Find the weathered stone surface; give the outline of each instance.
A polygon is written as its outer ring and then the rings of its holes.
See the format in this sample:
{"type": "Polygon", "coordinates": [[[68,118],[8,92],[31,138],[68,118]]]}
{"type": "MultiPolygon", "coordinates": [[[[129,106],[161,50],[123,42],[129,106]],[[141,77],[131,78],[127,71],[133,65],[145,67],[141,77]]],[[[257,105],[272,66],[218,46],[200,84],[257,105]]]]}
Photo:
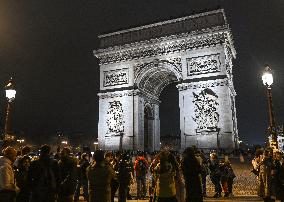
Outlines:
{"type": "Polygon", "coordinates": [[[118,32],[101,36],[102,48],[93,52],[100,60],[100,64],[99,123],[98,131],[100,148],[111,150],[124,149],[145,150],[152,151],[160,149],[160,136],[159,99],[160,94],[167,85],[173,82],[178,82],[180,115],[181,149],[193,145],[206,149],[220,148],[233,149],[237,146],[238,136],[235,103],[235,94],[232,77],[232,59],[236,56],[232,38],[223,10],[218,10],[201,14],[118,32]],[[153,35],[153,30],[164,30],[162,35],[153,35]],[[174,32],[170,27],[178,27],[178,32],[174,32]],[[191,23],[196,24],[193,29],[189,28],[191,23]],[[181,22],[186,25],[180,26],[181,22]]]}

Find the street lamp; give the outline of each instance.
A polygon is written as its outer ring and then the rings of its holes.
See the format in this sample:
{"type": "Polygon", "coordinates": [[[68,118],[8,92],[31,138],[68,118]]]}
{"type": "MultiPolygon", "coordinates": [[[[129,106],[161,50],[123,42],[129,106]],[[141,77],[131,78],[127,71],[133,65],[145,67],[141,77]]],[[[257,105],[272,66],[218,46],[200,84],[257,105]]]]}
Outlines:
{"type": "Polygon", "coordinates": [[[18,144],[19,143],[20,147],[21,149],[25,141],[24,139],[17,139],[18,144]]]}
{"type": "Polygon", "coordinates": [[[268,131],[271,136],[270,146],[276,149],[278,149],[278,144],[277,137],[275,120],[272,101],[272,96],[271,87],[273,83],[273,77],[271,68],[267,65],[266,66],[263,73],[262,78],[263,83],[267,88],[268,109],[269,120],[269,124],[268,131]]]}
{"type": "Polygon", "coordinates": [[[68,142],[67,141],[63,141],[60,143],[67,145],[68,145],[68,142]]]}
{"type": "Polygon", "coordinates": [[[7,105],[6,118],[5,122],[4,137],[4,142],[11,133],[11,117],[12,103],[15,98],[16,94],[16,91],[13,82],[12,78],[10,78],[7,85],[5,87],[6,96],[7,100],[7,105]]]}
{"type": "Polygon", "coordinates": [[[93,143],[94,145],[96,151],[98,147],[98,142],[96,141],[93,143]]]}
{"type": "Polygon", "coordinates": [[[24,143],[25,140],[23,139],[19,139],[16,141],[20,143],[20,144],[24,143]]]}

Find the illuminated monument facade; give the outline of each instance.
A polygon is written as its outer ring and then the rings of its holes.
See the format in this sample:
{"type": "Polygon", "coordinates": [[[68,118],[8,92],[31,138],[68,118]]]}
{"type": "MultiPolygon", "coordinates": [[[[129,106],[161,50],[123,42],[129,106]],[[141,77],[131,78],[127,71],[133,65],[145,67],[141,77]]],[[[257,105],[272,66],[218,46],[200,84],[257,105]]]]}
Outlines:
{"type": "Polygon", "coordinates": [[[230,29],[223,10],[213,11],[135,28],[112,33],[99,36],[100,40],[100,49],[93,52],[100,62],[99,122],[98,127],[98,139],[100,148],[108,150],[128,149],[152,151],[160,149],[160,136],[159,97],[162,90],[169,84],[173,82],[177,83],[179,94],[180,122],[180,149],[195,145],[199,148],[208,149],[218,148],[233,149],[238,146],[238,135],[235,102],[236,95],[233,84],[232,67],[232,61],[236,54],[230,29]]]}

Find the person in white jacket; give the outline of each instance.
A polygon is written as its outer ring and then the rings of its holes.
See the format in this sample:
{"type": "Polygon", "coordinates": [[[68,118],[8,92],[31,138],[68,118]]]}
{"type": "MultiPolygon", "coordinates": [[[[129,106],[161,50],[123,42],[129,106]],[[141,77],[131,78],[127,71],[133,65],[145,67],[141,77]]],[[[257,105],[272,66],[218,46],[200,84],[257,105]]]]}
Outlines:
{"type": "Polygon", "coordinates": [[[15,183],[14,173],[13,168],[12,166],[16,158],[16,151],[13,147],[8,147],[3,150],[3,156],[0,160],[0,202],[12,202],[15,200],[16,194],[19,190],[15,183]]]}

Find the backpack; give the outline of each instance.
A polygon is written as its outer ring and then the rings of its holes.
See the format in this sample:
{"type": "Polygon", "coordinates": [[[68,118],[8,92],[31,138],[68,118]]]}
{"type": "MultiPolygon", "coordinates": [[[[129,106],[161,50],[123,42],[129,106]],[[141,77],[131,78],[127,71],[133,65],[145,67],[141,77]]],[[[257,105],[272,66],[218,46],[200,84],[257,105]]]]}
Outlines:
{"type": "Polygon", "coordinates": [[[122,182],[130,182],[131,176],[131,170],[129,165],[128,162],[124,161],[120,161],[118,165],[118,180],[122,182]]]}
{"type": "Polygon", "coordinates": [[[139,159],[136,166],[136,175],[141,176],[146,174],[147,172],[147,165],[144,159],[139,159]]]}

